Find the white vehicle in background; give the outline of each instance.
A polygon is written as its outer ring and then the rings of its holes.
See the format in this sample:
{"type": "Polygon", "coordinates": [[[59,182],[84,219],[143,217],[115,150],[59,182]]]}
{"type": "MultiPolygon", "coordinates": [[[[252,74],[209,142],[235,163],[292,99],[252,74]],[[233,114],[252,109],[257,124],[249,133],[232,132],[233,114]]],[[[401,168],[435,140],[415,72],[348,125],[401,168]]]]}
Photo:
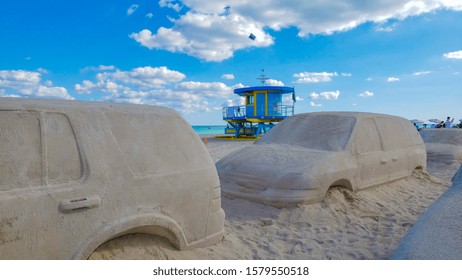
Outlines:
{"type": "Polygon", "coordinates": [[[224,212],[221,206],[220,184],[214,164],[202,142],[186,121],[175,110],[154,106],[82,102],[36,99],[0,98],[0,259],[85,259],[101,244],[116,237],[131,233],[148,233],[163,236],[179,249],[187,249],[209,245],[221,241],[224,231],[224,212]]]}
{"type": "Polygon", "coordinates": [[[423,129],[420,133],[423,140],[426,146],[428,160],[447,163],[451,163],[455,162],[462,163],[462,129],[453,128],[449,129],[423,129]]]}
{"type": "Polygon", "coordinates": [[[279,207],[301,203],[310,203],[322,201],[331,186],[344,186],[355,191],[412,175],[416,168],[426,168],[426,153],[424,144],[418,132],[410,122],[403,118],[381,114],[346,112],[321,112],[295,115],[286,119],[274,127],[257,142],[234,152],[224,157],[216,164],[224,195],[257,201],[279,207]]]}

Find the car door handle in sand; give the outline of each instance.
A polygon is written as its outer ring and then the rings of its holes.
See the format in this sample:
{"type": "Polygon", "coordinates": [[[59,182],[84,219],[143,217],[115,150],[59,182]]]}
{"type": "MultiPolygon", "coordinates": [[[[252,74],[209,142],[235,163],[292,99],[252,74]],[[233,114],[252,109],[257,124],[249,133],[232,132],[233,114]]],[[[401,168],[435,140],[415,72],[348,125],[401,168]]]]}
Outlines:
{"type": "Polygon", "coordinates": [[[70,199],[62,200],[59,205],[59,208],[61,211],[66,213],[81,210],[95,208],[101,205],[101,200],[100,196],[96,195],[92,195],[92,196],[76,198],[70,199]]]}
{"type": "Polygon", "coordinates": [[[382,159],[380,160],[381,164],[386,164],[388,161],[386,159],[382,159]]]}
{"type": "Polygon", "coordinates": [[[398,158],[397,157],[393,157],[392,160],[394,162],[398,161],[398,158]]]}

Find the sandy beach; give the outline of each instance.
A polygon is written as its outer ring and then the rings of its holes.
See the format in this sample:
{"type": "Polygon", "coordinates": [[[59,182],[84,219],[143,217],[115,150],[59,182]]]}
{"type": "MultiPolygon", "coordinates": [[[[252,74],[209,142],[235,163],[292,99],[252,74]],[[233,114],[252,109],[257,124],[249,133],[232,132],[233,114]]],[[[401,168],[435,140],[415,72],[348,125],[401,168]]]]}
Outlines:
{"type": "MultiPolygon", "coordinates": [[[[177,251],[166,239],[145,234],[136,234],[120,237],[107,242],[101,246],[91,255],[89,259],[240,259],[252,259],[271,260],[275,259],[348,260],[381,260],[389,258],[398,244],[422,213],[451,185],[450,180],[459,167],[458,163],[442,162],[428,162],[427,171],[417,171],[410,177],[357,192],[342,188],[331,188],[323,202],[287,208],[277,208],[244,200],[222,197],[222,206],[226,214],[225,228],[226,232],[222,242],[212,246],[188,251],[177,251]]],[[[251,145],[253,141],[229,141],[203,136],[203,140],[212,158],[215,162],[227,154],[247,145],[251,145]]]]}

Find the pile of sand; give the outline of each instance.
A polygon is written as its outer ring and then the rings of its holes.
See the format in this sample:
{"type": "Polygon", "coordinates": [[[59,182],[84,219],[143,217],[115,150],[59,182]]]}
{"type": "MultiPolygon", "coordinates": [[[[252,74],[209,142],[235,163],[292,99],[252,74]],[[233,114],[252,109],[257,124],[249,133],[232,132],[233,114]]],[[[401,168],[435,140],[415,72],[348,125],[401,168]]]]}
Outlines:
{"type": "MultiPolygon", "coordinates": [[[[166,239],[144,234],[136,234],[120,237],[103,244],[91,255],[90,259],[269,259],[386,259],[390,257],[397,245],[424,210],[450,186],[449,180],[457,169],[449,171],[437,169],[438,165],[429,164],[430,174],[424,171],[417,171],[411,177],[354,193],[344,188],[332,188],[321,203],[279,209],[269,206],[244,200],[222,197],[222,206],[226,213],[225,228],[226,232],[223,242],[209,247],[185,251],[178,251],[170,245],[166,239]]],[[[215,162],[225,155],[242,147],[253,143],[248,141],[228,141],[208,138],[206,146],[215,162]]]]}

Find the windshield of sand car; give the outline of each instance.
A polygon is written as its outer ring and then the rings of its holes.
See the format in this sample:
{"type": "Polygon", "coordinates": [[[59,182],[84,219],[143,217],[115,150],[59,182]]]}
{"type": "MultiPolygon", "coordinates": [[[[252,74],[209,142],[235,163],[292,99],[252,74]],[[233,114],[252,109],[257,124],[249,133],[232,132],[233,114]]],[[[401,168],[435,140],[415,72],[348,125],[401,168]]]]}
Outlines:
{"type": "Polygon", "coordinates": [[[333,151],[341,151],[345,149],[354,127],[356,120],[354,117],[347,116],[333,115],[328,114],[324,115],[300,114],[286,119],[274,127],[259,140],[255,144],[283,144],[297,146],[314,150],[333,151]]]}

